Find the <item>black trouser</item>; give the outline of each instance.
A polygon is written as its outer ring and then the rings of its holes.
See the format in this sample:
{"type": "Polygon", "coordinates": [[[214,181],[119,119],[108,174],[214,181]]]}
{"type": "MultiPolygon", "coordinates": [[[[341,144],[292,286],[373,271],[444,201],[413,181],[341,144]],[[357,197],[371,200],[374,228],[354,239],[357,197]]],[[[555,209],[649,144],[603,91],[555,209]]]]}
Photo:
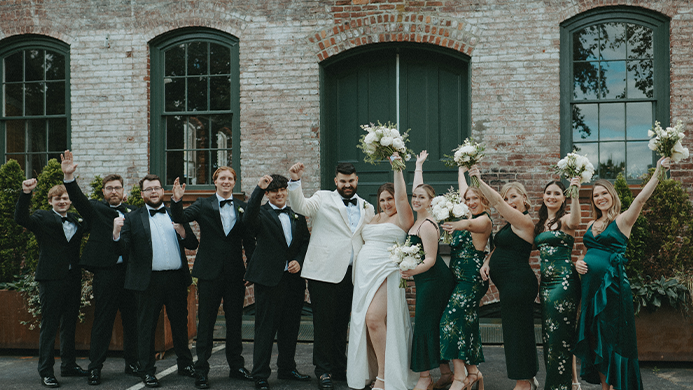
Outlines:
{"type": "Polygon", "coordinates": [[[223,275],[213,280],[205,280],[199,279],[197,284],[198,294],[198,332],[196,346],[198,360],[195,367],[198,372],[209,373],[209,365],[208,361],[212,352],[214,326],[217,318],[219,307],[222,301],[226,322],[226,358],[230,368],[234,370],[244,367],[244,359],[242,355],[242,314],[245,292],[245,286],[242,279],[231,280],[223,275]]]}
{"type": "Polygon", "coordinates": [[[174,349],[177,355],[177,364],[179,368],[192,364],[192,356],[188,346],[188,322],[187,299],[188,292],[185,280],[185,273],[180,270],[151,272],[150,283],[146,290],[136,292],[138,304],[138,355],[143,374],[155,375],[155,335],[157,323],[161,312],[162,306],[166,305],[166,313],[170,322],[174,349]]]}
{"type": "Polygon", "coordinates": [[[285,271],[278,285],[272,287],[254,283],[255,305],[255,335],[253,357],[253,366],[252,375],[254,379],[266,379],[271,375],[270,363],[275,335],[276,333],[278,351],[277,364],[279,372],[289,372],[296,369],[295,356],[296,346],[300,324],[301,312],[305,296],[306,281],[301,278],[299,273],[293,274],[285,271]]]}
{"type": "Polygon", "coordinates": [[[38,372],[41,377],[54,376],[54,348],[56,333],[60,328],[60,345],[61,367],[68,368],[75,365],[75,329],[79,311],[81,291],[81,270],[78,266],[69,271],[67,277],[57,280],[39,281],[39,296],[41,307],[41,326],[39,340],[39,353],[38,372]]]}
{"type": "Polygon", "coordinates": [[[318,377],[324,373],[337,374],[345,374],[347,361],[346,352],[347,331],[349,323],[353,290],[352,275],[352,267],[349,266],[343,280],[337,284],[311,280],[308,283],[313,312],[314,334],[313,363],[315,367],[315,373],[318,377]]]}

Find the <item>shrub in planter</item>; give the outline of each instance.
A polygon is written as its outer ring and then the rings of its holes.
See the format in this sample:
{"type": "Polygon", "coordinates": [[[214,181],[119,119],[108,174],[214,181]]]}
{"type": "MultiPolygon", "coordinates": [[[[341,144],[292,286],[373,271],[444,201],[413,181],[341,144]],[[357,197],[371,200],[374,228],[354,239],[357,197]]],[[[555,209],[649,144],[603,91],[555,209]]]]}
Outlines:
{"type": "Polygon", "coordinates": [[[0,276],[0,283],[10,282],[14,279],[16,275],[20,274],[24,259],[30,234],[25,229],[14,222],[14,211],[21,189],[21,184],[25,177],[23,171],[18,163],[14,160],[10,160],[0,167],[0,232],[0,276]]]}

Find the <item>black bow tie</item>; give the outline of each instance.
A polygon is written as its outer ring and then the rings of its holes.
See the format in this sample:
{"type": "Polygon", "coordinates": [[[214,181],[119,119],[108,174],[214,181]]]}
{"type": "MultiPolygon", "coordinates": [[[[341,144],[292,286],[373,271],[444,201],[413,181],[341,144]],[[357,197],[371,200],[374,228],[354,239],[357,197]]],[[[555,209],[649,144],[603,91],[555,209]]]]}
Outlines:
{"type": "Polygon", "coordinates": [[[358,202],[357,198],[353,197],[355,198],[347,199],[343,198],[344,205],[348,207],[349,203],[354,204],[352,205],[357,205],[358,203],[358,202]]]}
{"type": "Polygon", "coordinates": [[[233,199],[228,199],[220,201],[220,207],[223,207],[227,205],[227,204],[232,205],[233,205],[233,199]]]}
{"type": "Polygon", "coordinates": [[[283,213],[289,214],[289,208],[286,207],[282,209],[274,209],[277,215],[281,215],[283,213]]]}
{"type": "Polygon", "coordinates": [[[162,207],[158,209],[149,209],[150,216],[152,216],[152,217],[158,213],[166,213],[165,207],[162,207]]]}
{"type": "Polygon", "coordinates": [[[61,215],[61,223],[66,223],[64,222],[68,221],[68,217],[62,217],[61,215]]]}
{"type": "Polygon", "coordinates": [[[115,207],[112,206],[110,207],[116,210],[119,211],[123,214],[126,214],[127,212],[127,207],[125,205],[121,204],[115,207]]]}

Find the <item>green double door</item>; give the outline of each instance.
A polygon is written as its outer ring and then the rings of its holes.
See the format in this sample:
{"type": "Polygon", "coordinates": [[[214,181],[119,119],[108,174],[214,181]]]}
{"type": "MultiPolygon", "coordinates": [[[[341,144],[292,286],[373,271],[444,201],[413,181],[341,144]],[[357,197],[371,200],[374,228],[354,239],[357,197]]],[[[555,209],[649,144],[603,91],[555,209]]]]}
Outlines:
{"type": "MultiPolygon", "coordinates": [[[[361,135],[365,133],[359,125],[370,123],[399,123],[400,132],[410,129],[408,146],[416,153],[426,149],[430,155],[424,166],[424,182],[433,185],[439,195],[452,186],[457,187],[457,169],[445,167],[443,161],[444,155],[448,154],[470,134],[470,107],[469,64],[466,58],[456,53],[438,49],[421,49],[428,45],[392,46],[378,43],[377,49],[363,50],[355,54],[345,53],[322,64],[322,80],[321,135],[322,189],[334,188],[334,169],[338,162],[349,162],[355,165],[359,179],[358,193],[375,205],[377,188],[382,184],[394,180],[388,161],[375,165],[363,163],[363,152],[356,147],[361,135]]],[[[415,165],[415,155],[407,164],[405,175],[410,195],[415,165]]]]}

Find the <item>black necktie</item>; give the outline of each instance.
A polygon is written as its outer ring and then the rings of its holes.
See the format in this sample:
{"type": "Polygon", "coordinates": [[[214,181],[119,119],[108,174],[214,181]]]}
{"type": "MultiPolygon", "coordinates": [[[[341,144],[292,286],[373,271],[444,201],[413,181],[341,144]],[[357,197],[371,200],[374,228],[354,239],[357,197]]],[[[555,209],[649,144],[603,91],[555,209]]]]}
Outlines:
{"type": "Polygon", "coordinates": [[[227,204],[232,205],[233,205],[233,199],[228,199],[220,201],[220,208],[226,206],[227,204]]]}
{"type": "Polygon", "coordinates": [[[162,207],[158,209],[150,209],[149,212],[152,217],[156,214],[159,213],[166,213],[165,207],[162,207]]]}
{"type": "Polygon", "coordinates": [[[358,202],[357,198],[347,199],[343,198],[344,205],[348,207],[349,203],[354,204],[352,205],[357,205],[358,203],[358,202]]]}
{"type": "Polygon", "coordinates": [[[282,214],[283,213],[289,214],[289,209],[285,207],[286,208],[280,209],[274,209],[274,210],[278,216],[282,214]]]}
{"type": "Polygon", "coordinates": [[[68,221],[68,217],[62,217],[61,215],[61,223],[66,223],[64,222],[68,221]]]}

